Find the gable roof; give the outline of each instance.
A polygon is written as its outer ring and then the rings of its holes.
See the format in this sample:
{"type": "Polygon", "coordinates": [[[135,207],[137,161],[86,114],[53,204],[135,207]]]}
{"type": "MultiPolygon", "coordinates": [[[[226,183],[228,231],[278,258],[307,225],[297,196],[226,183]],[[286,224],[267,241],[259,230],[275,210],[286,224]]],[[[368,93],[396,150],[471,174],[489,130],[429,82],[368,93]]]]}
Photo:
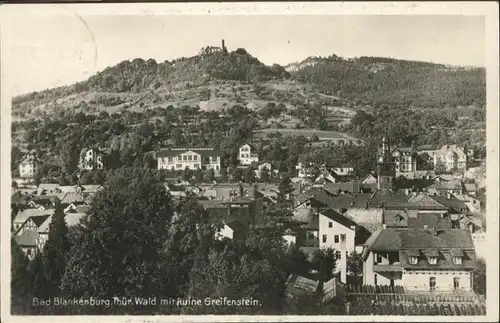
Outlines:
{"type": "Polygon", "coordinates": [[[200,155],[204,157],[213,156],[220,156],[220,152],[219,150],[214,148],[198,147],[180,147],[176,148],[171,148],[163,149],[159,151],[156,152],[156,157],[173,157],[191,151],[200,155]]]}
{"type": "Polygon", "coordinates": [[[408,229],[423,229],[427,228],[429,230],[451,230],[451,219],[448,215],[440,213],[418,213],[416,218],[408,218],[408,229]]]}
{"type": "Polygon", "coordinates": [[[45,215],[43,215],[33,216],[26,220],[26,222],[30,220],[30,218],[37,227],[38,227],[50,216],[47,214],[45,215]]]}
{"type": "Polygon", "coordinates": [[[356,222],[349,218],[344,216],[341,214],[331,209],[327,209],[319,212],[319,213],[332,220],[348,228],[351,228],[351,226],[355,226],[356,227],[358,226],[356,222]]]}
{"type": "Polygon", "coordinates": [[[82,203],[85,202],[85,198],[81,194],[73,192],[69,192],[68,194],[67,192],[61,200],[61,203],[64,204],[68,204],[80,202],[82,203]]]}
{"type": "Polygon", "coordinates": [[[28,218],[36,216],[48,215],[52,215],[55,211],[55,209],[46,209],[42,210],[36,209],[25,209],[23,210],[18,212],[13,222],[16,223],[24,223],[28,218]]]}

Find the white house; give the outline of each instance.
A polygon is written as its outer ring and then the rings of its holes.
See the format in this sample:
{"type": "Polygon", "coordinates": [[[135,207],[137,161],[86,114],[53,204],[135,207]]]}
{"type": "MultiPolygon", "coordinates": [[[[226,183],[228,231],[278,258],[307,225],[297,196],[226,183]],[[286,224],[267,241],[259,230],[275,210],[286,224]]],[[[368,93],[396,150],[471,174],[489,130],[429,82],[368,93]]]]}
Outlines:
{"type": "Polygon", "coordinates": [[[199,169],[213,169],[216,175],[220,173],[221,161],[220,152],[213,148],[192,148],[185,147],[181,148],[172,148],[158,151],[156,154],[158,169],[179,170],[190,169],[194,170],[199,169]]]}
{"type": "Polygon", "coordinates": [[[338,167],[334,167],[333,170],[337,175],[342,176],[352,175],[354,172],[354,167],[350,165],[346,164],[343,164],[338,167]]]}
{"type": "Polygon", "coordinates": [[[241,165],[250,165],[259,161],[259,158],[257,153],[255,147],[247,143],[246,143],[239,148],[238,160],[239,160],[241,165]]]}
{"type": "Polygon", "coordinates": [[[104,169],[103,155],[98,149],[92,148],[83,148],[80,153],[78,168],[81,170],[97,170],[104,169]]]}
{"type": "Polygon", "coordinates": [[[438,291],[442,292],[459,291],[470,291],[472,287],[472,273],[476,266],[476,255],[471,234],[468,230],[453,229],[453,230],[390,228],[381,227],[373,233],[371,237],[366,241],[363,253],[363,283],[367,285],[400,285],[411,291],[438,291]]]}
{"type": "Polygon", "coordinates": [[[456,145],[443,145],[434,155],[434,165],[436,166],[439,164],[443,165],[447,171],[458,170],[462,171],[467,169],[467,165],[468,157],[463,148],[456,145]]]}
{"type": "Polygon", "coordinates": [[[38,163],[37,158],[33,155],[27,155],[20,164],[19,167],[20,177],[23,178],[34,178],[35,175],[37,171],[38,163]]]}

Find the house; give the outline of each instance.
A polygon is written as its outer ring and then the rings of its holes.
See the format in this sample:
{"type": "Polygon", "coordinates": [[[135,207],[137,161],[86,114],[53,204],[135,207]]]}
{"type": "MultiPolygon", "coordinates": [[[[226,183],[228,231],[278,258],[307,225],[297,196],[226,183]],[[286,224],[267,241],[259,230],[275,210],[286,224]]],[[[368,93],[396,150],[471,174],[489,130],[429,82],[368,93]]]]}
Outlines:
{"type": "Polygon", "coordinates": [[[25,210],[18,211],[18,212],[13,221],[13,228],[14,232],[17,232],[21,227],[30,217],[48,215],[52,215],[55,211],[55,209],[45,209],[41,210],[35,209],[23,209],[25,210]]]}
{"type": "Polygon", "coordinates": [[[251,165],[252,163],[256,163],[259,161],[259,157],[254,146],[250,144],[246,143],[239,148],[238,159],[241,165],[251,165]]]}
{"type": "Polygon", "coordinates": [[[30,200],[27,204],[28,208],[45,209],[50,209],[55,207],[58,200],[59,199],[55,196],[43,195],[34,195],[36,196],[32,196],[30,200]]]}
{"type": "Polygon", "coordinates": [[[444,182],[435,182],[435,183],[428,186],[424,191],[428,193],[429,195],[438,196],[446,196],[452,194],[462,194],[464,193],[464,189],[463,184],[461,180],[455,179],[456,180],[452,180],[444,182]]]}
{"type": "Polygon", "coordinates": [[[370,172],[361,182],[363,184],[377,184],[377,179],[376,175],[370,172]]]}
{"type": "Polygon", "coordinates": [[[342,250],[345,256],[346,251],[349,253],[355,250],[356,240],[355,242],[356,234],[356,227],[358,226],[354,221],[331,209],[327,209],[319,212],[319,248],[332,248],[337,250],[337,259],[339,259],[343,256],[341,252],[342,250]]]}
{"type": "Polygon", "coordinates": [[[226,238],[233,240],[240,240],[240,241],[245,239],[248,231],[246,227],[242,223],[235,219],[229,221],[224,221],[222,226],[218,226],[216,234],[216,239],[220,240],[226,238]]]}
{"type": "Polygon", "coordinates": [[[174,148],[164,149],[156,152],[156,157],[158,164],[158,169],[179,170],[189,169],[193,170],[200,169],[204,170],[207,169],[213,169],[216,175],[220,174],[221,164],[221,155],[219,151],[214,148],[205,148],[178,147],[174,148]]]}
{"type": "Polygon", "coordinates": [[[51,183],[40,183],[37,189],[37,195],[54,195],[59,192],[58,191],[59,184],[51,183]]]}
{"type": "Polygon", "coordinates": [[[35,231],[27,231],[19,235],[14,236],[14,240],[22,250],[28,258],[30,260],[32,260],[35,256],[37,252],[36,240],[37,238],[37,232],[35,231]]]}
{"type": "Polygon", "coordinates": [[[354,168],[352,165],[346,164],[342,164],[342,165],[335,167],[333,167],[333,171],[338,175],[341,176],[345,176],[352,175],[354,172],[354,168]]]}
{"type": "Polygon", "coordinates": [[[19,228],[15,233],[15,235],[21,235],[25,232],[30,231],[37,232],[38,229],[43,222],[51,215],[48,214],[44,214],[46,215],[40,215],[30,216],[19,228]]]}
{"type": "Polygon", "coordinates": [[[79,162],[78,167],[81,171],[86,170],[88,171],[104,169],[104,154],[99,149],[88,147],[90,148],[85,148],[81,149],[79,157],[79,162]]]}
{"type": "Polygon", "coordinates": [[[394,147],[391,152],[393,161],[395,165],[395,169],[397,173],[403,173],[416,171],[417,167],[417,153],[415,148],[411,147],[394,147]]]}
{"type": "Polygon", "coordinates": [[[61,204],[64,205],[71,205],[69,204],[79,205],[83,204],[86,202],[85,198],[82,194],[78,193],[70,193],[72,192],[64,194],[65,195],[61,197],[61,204]]]}
{"type": "Polygon", "coordinates": [[[257,190],[257,184],[237,183],[218,183],[214,184],[208,188],[203,189],[202,196],[213,199],[222,200],[226,200],[231,199],[235,197],[247,197],[252,199],[264,196],[257,190]]]}
{"type": "Polygon", "coordinates": [[[456,145],[443,145],[434,155],[434,166],[443,165],[446,171],[455,171],[453,170],[463,171],[467,169],[467,155],[463,148],[456,145]]]}
{"type": "Polygon", "coordinates": [[[29,154],[23,159],[19,165],[19,169],[20,177],[23,178],[34,178],[38,168],[38,161],[36,157],[32,154],[29,154]]]}
{"type": "Polygon", "coordinates": [[[279,173],[278,169],[273,169],[273,167],[271,163],[269,162],[263,162],[258,165],[256,170],[255,171],[255,177],[261,179],[261,177],[264,171],[268,173],[269,177],[273,177],[275,175],[279,173]]]}
{"type": "Polygon", "coordinates": [[[475,213],[481,212],[482,207],[484,207],[481,202],[481,201],[478,197],[469,195],[467,194],[454,194],[453,196],[457,199],[465,203],[465,204],[468,208],[470,212],[475,213]]]}
{"type": "Polygon", "coordinates": [[[468,214],[469,212],[469,208],[467,207],[466,203],[458,199],[453,196],[430,196],[432,199],[443,205],[447,207],[450,214],[468,214]]]}
{"type": "Polygon", "coordinates": [[[363,263],[363,285],[401,285],[408,291],[431,291],[445,292],[462,290],[469,292],[472,288],[472,273],[476,266],[476,255],[472,238],[470,232],[466,230],[444,230],[387,228],[381,226],[367,241],[362,255],[363,263]]]}

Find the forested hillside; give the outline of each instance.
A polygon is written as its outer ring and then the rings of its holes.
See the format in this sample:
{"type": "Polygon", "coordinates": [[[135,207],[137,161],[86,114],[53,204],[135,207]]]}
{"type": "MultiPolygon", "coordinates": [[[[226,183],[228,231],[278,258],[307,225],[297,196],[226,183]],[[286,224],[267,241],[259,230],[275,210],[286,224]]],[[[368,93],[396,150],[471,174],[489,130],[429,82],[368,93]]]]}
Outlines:
{"type": "Polygon", "coordinates": [[[299,81],[315,85],[318,89],[327,93],[374,106],[385,105],[393,106],[400,105],[422,107],[467,106],[471,105],[484,106],[486,98],[486,85],[485,68],[473,68],[451,67],[439,64],[374,57],[362,57],[354,59],[344,59],[334,55],[327,58],[315,59],[313,64],[298,64],[299,68],[292,73],[293,78],[299,81]]]}

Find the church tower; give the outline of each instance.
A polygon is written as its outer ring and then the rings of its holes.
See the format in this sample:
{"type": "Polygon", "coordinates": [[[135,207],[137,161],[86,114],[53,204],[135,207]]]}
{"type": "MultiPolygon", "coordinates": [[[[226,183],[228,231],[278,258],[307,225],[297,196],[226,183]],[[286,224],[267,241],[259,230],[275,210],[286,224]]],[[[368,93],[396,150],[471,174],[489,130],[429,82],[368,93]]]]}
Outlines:
{"type": "Polygon", "coordinates": [[[377,158],[377,187],[379,190],[386,191],[391,189],[396,175],[395,169],[395,165],[392,159],[392,156],[389,145],[385,136],[379,148],[377,158]]]}

